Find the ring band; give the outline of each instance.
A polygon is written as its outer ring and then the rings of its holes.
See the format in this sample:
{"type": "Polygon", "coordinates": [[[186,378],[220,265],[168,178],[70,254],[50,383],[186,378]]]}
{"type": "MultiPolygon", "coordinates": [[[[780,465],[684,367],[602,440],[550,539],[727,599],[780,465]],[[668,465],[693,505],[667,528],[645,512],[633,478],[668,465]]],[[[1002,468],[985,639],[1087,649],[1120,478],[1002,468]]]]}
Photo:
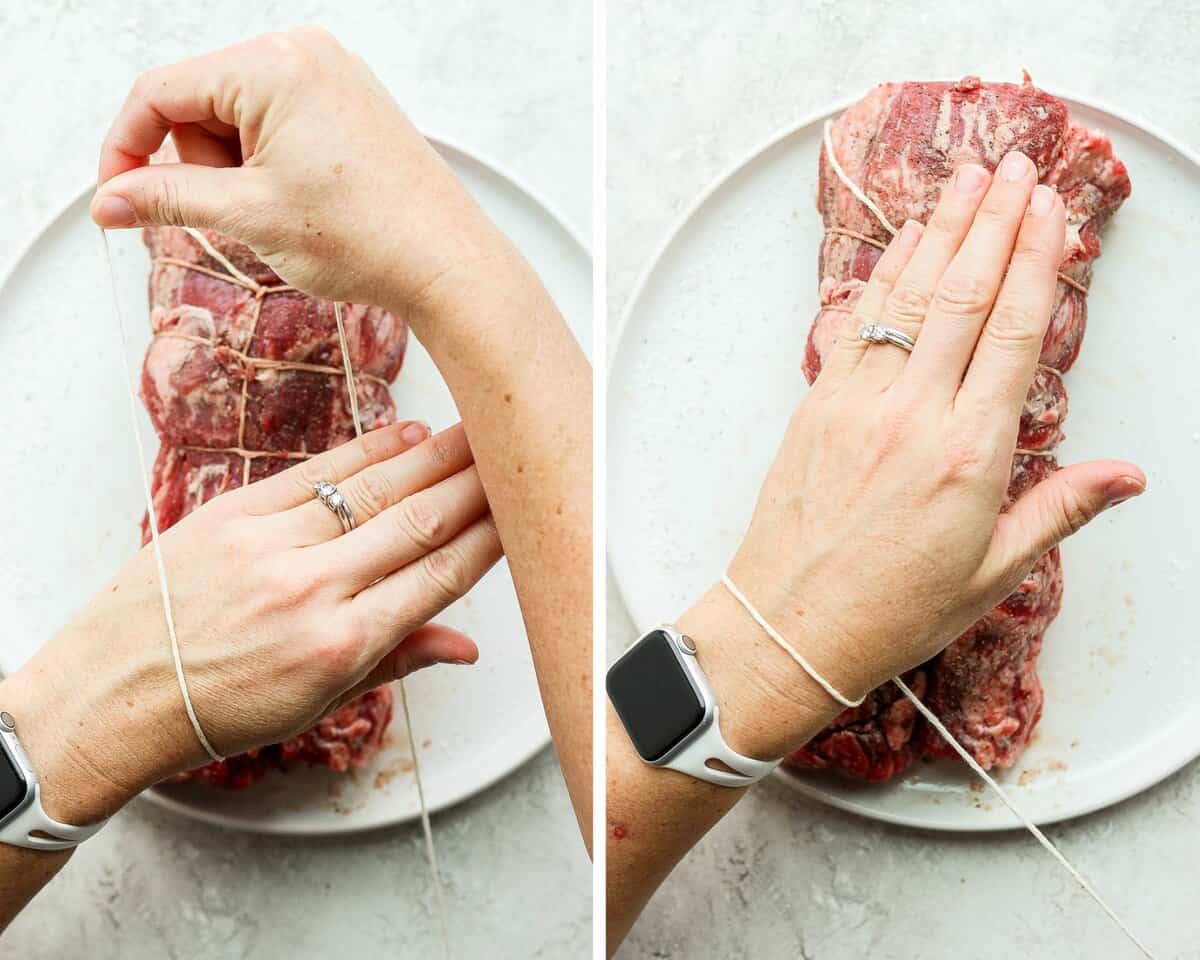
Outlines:
{"type": "Polygon", "coordinates": [[[886,327],[868,323],[861,328],[859,335],[860,339],[873,344],[883,344],[887,343],[901,348],[910,353],[915,348],[915,340],[903,331],[890,327],[886,327]]]}
{"type": "Polygon", "coordinates": [[[348,503],[334,484],[325,481],[321,481],[313,486],[315,496],[332,512],[336,515],[341,524],[343,533],[348,533],[356,527],[353,513],[348,503]]]}

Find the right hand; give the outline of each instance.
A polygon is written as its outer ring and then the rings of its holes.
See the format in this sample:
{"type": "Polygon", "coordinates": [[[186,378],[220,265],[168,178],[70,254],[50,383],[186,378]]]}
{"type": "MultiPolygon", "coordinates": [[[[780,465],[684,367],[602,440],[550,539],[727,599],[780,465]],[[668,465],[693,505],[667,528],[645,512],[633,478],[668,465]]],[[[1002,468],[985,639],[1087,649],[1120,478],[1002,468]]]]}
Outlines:
{"type": "Polygon", "coordinates": [[[311,295],[382,306],[401,311],[419,302],[443,279],[480,264],[501,262],[516,255],[438,154],[419,133],[364,62],[320,28],[303,28],[264,36],[180,63],[151,70],[139,77],[104,141],[91,216],[103,228],[123,228],[156,224],[214,229],[246,244],[286,282],[311,295]],[[174,139],[182,162],[147,164],[169,133],[174,139]]]}
{"type": "MultiPolygon", "coordinates": [[[[162,534],[161,542],[186,681],[201,728],[216,750],[226,755],[291,737],[356,695],[434,663],[474,663],[479,651],[466,635],[426,622],[461,596],[501,557],[501,544],[461,425],[430,438],[422,424],[403,423],[381,428],[265,480],[218,496],[162,534]],[[352,506],[358,526],[344,535],[337,517],[314,496],[312,486],[322,479],[336,484],[352,506]]],[[[187,718],[174,671],[152,550],[147,545],[70,624],[2,685],[3,703],[21,725],[22,741],[43,779],[47,810],[67,822],[86,822],[111,813],[143,788],[208,760],[187,718]]]]}
{"type": "MultiPolygon", "coordinates": [[[[1002,513],[1022,407],[1031,383],[1053,304],[1057,270],[1064,246],[1065,206],[1052,188],[1037,185],[1034,164],[1017,152],[1005,159],[994,178],[981,167],[963,167],[946,187],[927,228],[910,222],[888,246],[813,387],[796,412],[762,489],[750,528],[730,567],[730,576],[762,614],[844,695],[855,698],[931,657],[1018,586],[1039,557],[1107,507],[1143,492],[1146,478],[1134,464],[1109,460],[1075,464],[1048,476],[1002,513]],[[900,328],[918,341],[912,354],[892,345],[867,345],[855,335],[865,322],[900,328]]],[[[771,677],[786,706],[789,687],[818,695],[834,713],[837,705],[766,639],[739,607],[735,614],[752,640],[727,658],[771,677]],[[775,669],[763,671],[754,654],[765,647],[775,669]]],[[[772,742],[774,750],[796,749],[803,741],[798,728],[772,742]]],[[[730,598],[709,598],[729,610],[730,598]]]]}

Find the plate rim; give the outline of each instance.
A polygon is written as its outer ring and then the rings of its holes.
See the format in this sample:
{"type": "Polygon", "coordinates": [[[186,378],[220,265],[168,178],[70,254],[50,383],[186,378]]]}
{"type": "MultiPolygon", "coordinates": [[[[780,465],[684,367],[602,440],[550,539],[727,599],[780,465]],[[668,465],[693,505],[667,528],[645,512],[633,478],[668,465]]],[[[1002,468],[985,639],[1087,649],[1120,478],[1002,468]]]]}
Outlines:
{"type": "MultiPolygon", "coordinates": [[[[617,367],[616,360],[625,343],[628,327],[650,281],[677,239],[696,214],[734,177],[768,151],[799,132],[850,107],[875,87],[868,87],[860,94],[839,98],[780,127],[726,164],[706,187],[674,219],[637,276],[609,342],[606,359],[606,397],[614,396],[613,381],[617,367]]],[[[794,791],[835,808],[871,820],[907,827],[953,833],[992,833],[1025,829],[1019,821],[974,823],[936,822],[915,816],[870,810],[854,801],[822,791],[816,784],[806,781],[801,773],[779,766],[771,775],[794,791]]],[[[1068,812],[1047,814],[1031,818],[1036,825],[1049,825],[1079,818],[1122,802],[1157,785],[1200,757],[1200,735],[1190,749],[1171,755],[1165,763],[1146,765],[1146,772],[1068,812]]],[[[1200,152],[1138,115],[1104,101],[1057,86],[1034,84],[1037,88],[1073,105],[1113,118],[1148,135],[1180,155],[1200,171],[1200,152]]],[[[628,589],[612,554],[611,540],[606,537],[605,562],[623,611],[634,622],[628,599],[628,589]]]]}
{"type": "MultiPolygon", "coordinates": [[[[167,788],[156,785],[142,792],[137,798],[191,820],[241,832],[273,836],[337,836],[368,832],[415,822],[420,817],[419,813],[389,815],[384,814],[368,818],[343,817],[344,822],[309,828],[292,824],[253,821],[249,818],[197,807],[170,795],[167,788]]],[[[423,131],[422,136],[442,152],[455,153],[496,176],[540,209],[577,249],[594,270],[594,259],[588,240],[566,215],[537,189],[483,152],[445,134],[423,131]]],[[[529,745],[516,752],[507,764],[500,764],[482,780],[450,790],[447,796],[426,806],[430,815],[443,811],[485,792],[526,765],[552,743],[548,728],[539,736],[530,738],[529,745]]],[[[97,188],[92,180],[70,192],[50,209],[18,247],[0,275],[0,297],[44,235],[78,203],[97,188]]]]}

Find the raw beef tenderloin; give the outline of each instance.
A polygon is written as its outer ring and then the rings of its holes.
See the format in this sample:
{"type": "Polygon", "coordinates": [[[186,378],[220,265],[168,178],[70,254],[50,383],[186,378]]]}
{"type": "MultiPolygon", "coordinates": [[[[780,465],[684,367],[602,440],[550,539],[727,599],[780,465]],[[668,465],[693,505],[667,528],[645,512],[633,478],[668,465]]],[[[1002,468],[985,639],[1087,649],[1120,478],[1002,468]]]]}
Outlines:
{"type": "MultiPolygon", "coordinates": [[[[306,457],[353,438],[354,429],[332,303],[292,291],[246,247],[216,233],[203,232],[206,241],[225,263],[210,254],[196,238],[182,229],[154,227],[143,233],[154,263],[148,288],[153,339],[144,359],[140,393],[162,442],[152,474],[152,493],[160,528],[166,529],[215,496],[283,470],[306,457]]],[[[383,686],[355,700],[295,738],[216,763],[176,778],[227,787],[245,787],[273,769],[304,763],[342,771],[365,764],[376,754],[392,716],[392,692],[383,686]]],[[[357,386],[357,400],[365,430],[396,420],[388,386],[402,367],[407,332],[403,320],[377,307],[344,305],[342,312],[357,386]]]]}
{"type": "MultiPolygon", "coordinates": [[[[959,165],[973,161],[993,170],[1007,152],[1020,149],[1036,164],[1040,182],[1056,187],[1067,207],[1067,241],[1051,320],[1044,340],[1040,365],[1022,411],[1005,508],[1058,467],[1052,453],[1060,441],[1068,404],[1062,377],[1077,357],[1087,321],[1086,288],[1100,250],[1099,230],[1131,192],[1129,177],[1107,138],[1071,122],[1066,104],[1026,82],[994,85],[970,76],[957,83],[896,83],[880,85],[833,123],[829,136],[839,165],[896,228],[908,219],[927,222],[943,185],[959,165]]],[[[1010,766],[1022,753],[1042,712],[1042,692],[1035,663],[1045,631],[1061,605],[1062,573],[1057,549],[1043,557],[1018,589],[918,672],[909,684],[982,766],[1010,766]]],[[[852,310],[891,234],[839,178],[824,148],[821,153],[817,205],[826,230],[818,261],[820,307],[809,333],[802,370],[811,384],[820,372],[822,359],[839,337],[858,336],[852,310]]],[[[856,710],[848,710],[787,762],[797,766],[831,768],[851,776],[873,780],[889,779],[921,755],[952,755],[951,748],[917,716],[908,714],[894,684],[887,684],[856,710]]]]}

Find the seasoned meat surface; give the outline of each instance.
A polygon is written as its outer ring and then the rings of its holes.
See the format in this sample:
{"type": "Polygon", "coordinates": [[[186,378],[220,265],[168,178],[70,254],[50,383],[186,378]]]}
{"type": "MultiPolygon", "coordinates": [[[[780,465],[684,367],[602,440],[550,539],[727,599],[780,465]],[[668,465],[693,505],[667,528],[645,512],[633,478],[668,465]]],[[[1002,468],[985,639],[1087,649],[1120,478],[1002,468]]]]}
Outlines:
{"type": "MultiPolygon", "coordinates": [[[[1131,192],[1129,177],[1107,138],[1073,122],[1065,104],[1031,84],[986,83],[969,76],[958,82],[885,83],[875,89],[833,122],[829,136],[838,163],[896,228],[909,218],[926,222],[948,177],[961,163],[974,162],[993,170],[1008,151],[1021,150],[1035,163],[1041,182],[1056,187],[1067,206],[1067,240],[1055,302],[1038,369],[1021,416],[1005,508],[1058,467],[1052,453],[1061,440],[1068,407],[1063,377],[1078,355],[1087,320],[1086,290],[1100,247],[1099,231],[1131,192]]],[[[1057,614],[1062,600],[1062,571],[1057,549],[1043,557],[1016,591],[913,675],[909,685],[983,767],[1008,766],[1020,758],[1041,715],[1043,696],[1035,666],[1046,629],[1057,614]]],[[[839,178],[825,149],[821,152],[817,205],[826,230],[818,261],[820,307],[809,331],[802,371],[810,383],[819,375],[822,359],[839,337],[858,335],[851,313],[891,233],[839,178]]],[[[951,750],[889,683],[872,694],[858,710],[848,710],[786,762],[797,766],[835,769],[849,776],[871,780],[889,779],[922,755],[953,755],[951,750]]]]}
{"type": "MultiPolygon", "coordinates": [[[[153,263],[149,285],[150,315],[154,337],[144,359],[140,392],[161,441],[152,474],[152,494],[160,527],[166,529],[215,496],[281,471],[302,459],[353,438],[354,428],[332,303],[291,290],[246,247],[211,231],[202,232],[204,243],[183,229],[153,226],[143,232],[153,263]]],[[[309,763],[344,771],[368,762],[377,752],[392,715],[392,692],[385,686],[358,698],[297,737],[207,766],[177,778],[226,787],[246,787],[273,769],[309,763]]],[[[343,314],[364,430],[396,420],[389,385],[402,366],[408,330],[401,319],[376,307],[343,305],[343,314]]],[[[150,536],[143,522],[143,540],[150,536]]]]}

